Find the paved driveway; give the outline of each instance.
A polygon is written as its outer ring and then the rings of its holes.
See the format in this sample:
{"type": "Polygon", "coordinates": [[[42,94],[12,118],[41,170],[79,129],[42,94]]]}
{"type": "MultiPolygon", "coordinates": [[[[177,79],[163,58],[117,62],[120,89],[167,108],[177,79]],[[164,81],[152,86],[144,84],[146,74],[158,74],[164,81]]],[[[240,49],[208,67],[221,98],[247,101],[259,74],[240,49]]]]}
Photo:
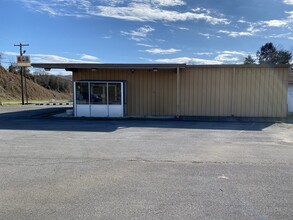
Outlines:
{"type": "Polygon", "coordinates": [[[79,120],[47,117],[42,117],[63,108],[27,107],[0,107],[0,219],[293,219],[293,124],[247,123],[214,123],[183,121],[139,121],[135,120],[123,121],[79,120]]]}

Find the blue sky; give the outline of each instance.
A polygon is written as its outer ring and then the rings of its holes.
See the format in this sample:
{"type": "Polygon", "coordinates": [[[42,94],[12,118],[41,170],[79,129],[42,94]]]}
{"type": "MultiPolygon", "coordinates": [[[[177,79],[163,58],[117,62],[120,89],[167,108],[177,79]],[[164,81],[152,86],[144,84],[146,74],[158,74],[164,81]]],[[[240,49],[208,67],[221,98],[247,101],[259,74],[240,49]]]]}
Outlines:
{"type": "Polygon", "coordinates": [[[33,62],[88,62],[111,63],[177,63],[200,64],[219,64],[242,63],[243,57],[249,54],[254,55],[260,46],[268,42],[273,42],[278,48],[293,51],[293,0],[175,0],[38,0],[0,0],[0,12],[1,18],[0,51],[3,55],[2,64],[7,65],[15,60],[15,56],[18,52],[18,48],[12,45],[20,43],[18,42],[31,44],[26,49],[33,62]]]}

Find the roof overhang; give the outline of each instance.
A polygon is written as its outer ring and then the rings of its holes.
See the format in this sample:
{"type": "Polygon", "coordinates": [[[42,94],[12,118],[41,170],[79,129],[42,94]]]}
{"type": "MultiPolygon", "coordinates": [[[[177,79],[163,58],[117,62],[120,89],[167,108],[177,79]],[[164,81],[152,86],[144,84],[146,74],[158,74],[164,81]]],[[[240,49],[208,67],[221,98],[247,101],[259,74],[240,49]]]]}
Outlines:
{"type": "Polygon", "coordinates": [[[80,69],[135,69],[171,69],[182,68],[186,68],[186,64],[111,64],[91,63],[32,63],[31,65],[36,68],[44,68],[45,70],[58,69],[64,69],[70,71],[72,71],[80,69]]]}

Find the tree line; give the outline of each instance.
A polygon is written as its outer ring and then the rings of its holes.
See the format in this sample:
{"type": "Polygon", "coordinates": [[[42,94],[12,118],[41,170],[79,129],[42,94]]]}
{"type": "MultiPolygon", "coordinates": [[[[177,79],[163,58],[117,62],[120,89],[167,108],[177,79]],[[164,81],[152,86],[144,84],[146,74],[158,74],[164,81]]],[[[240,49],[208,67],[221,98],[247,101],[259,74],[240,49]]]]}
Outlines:
{"type": "Polygon", "coordinates": [[[255,59],[250,55],[244,58],[244,64],[256,64],[257,62],[260,64],[276,64],[274,65],[281,64],[290,64],[290,63],[292,60],[292,53],[289,51],[281,49],[276,48],[273,44],[273,43],[270,42],[263,45],[260,48],[256,53],[256,59],[255,59]]]}
{"type": "Polygon", "coordinates": [[[37,71],[39,72],[34,72],[34,74],[30,74],[30,76],[33,81],[47,89],[52,90],[59,91],[57,92],[71,93],[72,91],[72,83],[70,80],[61,78],[60,76],[51,75],[47,73],[44,71],[37,71]]]}
{"type": "MultiPolygon", "coordinates": [[[[37,70],[32,73],[31,73],[30,69],[26,68],[24,72],[24,77],[28,79],[33,81],[43,87],[50,90],[54,90],[58,92],[67,93],[72,93],[72,84],[71,80],[60,77],[62,76],[57,76],[49,74],[46,71],[42,70],[37,70]]],[[[7,68],[8,73],[12,73],[15,74],[20,75],[20,71],[18,67],[12,64],[7,68]]]]}

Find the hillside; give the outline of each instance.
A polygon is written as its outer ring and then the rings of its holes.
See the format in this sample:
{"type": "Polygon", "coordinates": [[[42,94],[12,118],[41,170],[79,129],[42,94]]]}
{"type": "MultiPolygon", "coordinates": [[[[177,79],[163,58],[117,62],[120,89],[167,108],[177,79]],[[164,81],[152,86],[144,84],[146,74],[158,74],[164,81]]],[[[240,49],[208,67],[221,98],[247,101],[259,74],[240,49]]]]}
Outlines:
{"type": "MultiPolygon", "coordinates": [[[[21,100],[21,89],[20,85],[21,77],[17,74],[10,73],[5,70],[4,68],[0,66],[0,101],[19,100],[21,100]]],[[[72,94],[69,90],[69,92],[59,92],[55,90],[53,90],[47,89],[33,81],[29,79],[27,79],[27,87],[28,99],[31,100],[49,100],[53,99],[58,100],[71,100],[72,98],[72,94]]]]}

